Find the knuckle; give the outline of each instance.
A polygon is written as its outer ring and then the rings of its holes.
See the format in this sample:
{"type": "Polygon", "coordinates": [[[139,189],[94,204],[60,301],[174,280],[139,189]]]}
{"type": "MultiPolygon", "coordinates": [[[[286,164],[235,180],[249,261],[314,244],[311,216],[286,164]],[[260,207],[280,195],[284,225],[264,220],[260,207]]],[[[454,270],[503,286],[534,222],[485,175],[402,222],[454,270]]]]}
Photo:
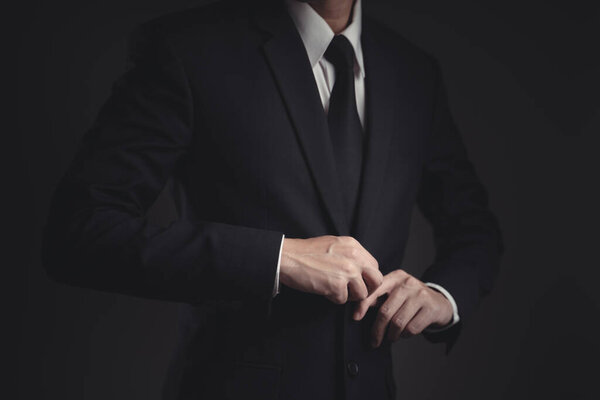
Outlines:
{"type": "Polygon", "coordinates": [[[338,292],[342,293],[346,292],[348,283],[348,281],[342,277],[338,277],[335,284],[336,290],[338,292]]]}
{"type": "Polygon", "coordinates": [[[403,321],[401,317],[397,317],[393,319],[392,324],[397,328],[402,328],[403,326],[403,321]]]}
{"type": "Polygon", "coordinates": [[[342,271],[348,275],[354,275],[356,271],[356,267],[355,266],[352,262],[348,261],[347,261],[343,263],[341,267],[342,271]]]}
{"type": "Polygon", "coordinates": [[[400,277],[404,277],[408,274],[402,269],[396,269],[394,272],[393,270],[394,274],[395,274],[399,276],[400,277]]]}
{"type": "Polygon", "coordinates": [[[413,288],[417,285],[416,278],[413,277],[413,276],[406,274],[403,275],[402,285],[407,288],[413,288]]]}
{"type": "Polygon", "coordinates": [[[355,239],[353,237],[349,236],[341,236],[340,238],[342,243],[349,245],[353,243],[355,239]]]}
{"type": "Polygon", "coordinates": [[[345,287],[343,291],[340,285],[336,287],[331,297],[332,297],[334,303],[338,304],[342,304],[346,302],[347,296],[347,292],[346,294],[345,287]]]}
{"type": "Polygon", "coordinates": [[[373,260],[371,264],[373,268],[377,269],[378,271],[379,269],[379,263],[374,257],[373,260]]]}
{"type": "Polygon", "coordinates": [[[419,331],[417,327],[413,324],[409,324],[406,329],[410,334],[415,335],[419,333],[419,331]]]}
{"type": "Polygon", "coordinates": [[[390,319],[391,315],[391,308],[385,304],[381,306],[379,310],[379,315],[381,318],[386,320],[390,319]]]}
{"type": "Polygon", "coordinates": [[[326,235],[322,237],[324,239],[326,243],[331,244],[332,244],[338,241],[338,238],[336,236],[330,235],[326,235]]]}
{"type": "Polygon", "coordinates": [[[342,292],[346,288],[346,284],[344,280],[339,277],[337,277],[331,281],[330,285],[332,294],[337,295],[342,292]]]}
{"type": "Polygon", "coordinates": [[[340,236],[331,236],[330,239],[330,246],[343,246],[345,242],[345,241],[344,237],[340,236]]]}

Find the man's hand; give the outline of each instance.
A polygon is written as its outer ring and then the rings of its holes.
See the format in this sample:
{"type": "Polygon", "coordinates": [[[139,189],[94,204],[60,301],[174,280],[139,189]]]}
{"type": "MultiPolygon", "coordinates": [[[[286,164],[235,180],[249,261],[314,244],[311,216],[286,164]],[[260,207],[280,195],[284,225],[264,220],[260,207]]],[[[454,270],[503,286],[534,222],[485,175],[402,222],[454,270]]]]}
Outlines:
{"type": "Polygon", "coordinates": [[[382,343],[387,327],[387,339],[394,342],[401,337],[408,337],[419,334],[430,325],[438,327],[443,326],[451,322],[453,315],[453,309],[448,299],[443,295],[404,271],[399,269],[391,272],[384,276],[383,284],[376,290],[358,304],[353,317],[357,320],[361,320],[367,312],[369,307],[377,305],[380,296],[387,294],[388,296],[379,309],[372,330],[372,347],[377,347],[382,343]]]}
{"type": "Polygon", "coordinates": [[[284,239],[280,268],[280,283],[300,291],[322,295],[336,304],[342,304],[349,301],[366,299],[368,295],[374,292],[382,284],[383,278],[376,259],[352,237],[322,236],[308,239],[284,239]]]}

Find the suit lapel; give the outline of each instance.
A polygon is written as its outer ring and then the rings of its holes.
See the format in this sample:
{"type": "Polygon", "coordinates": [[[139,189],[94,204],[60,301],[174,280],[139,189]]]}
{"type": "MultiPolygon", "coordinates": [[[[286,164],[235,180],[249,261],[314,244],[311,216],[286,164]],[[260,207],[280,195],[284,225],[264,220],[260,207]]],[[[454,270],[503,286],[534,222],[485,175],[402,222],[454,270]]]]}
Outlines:
{"type": "Polygon", "coordinates": [[[283,2],[274,3],[256,14],[256,21],[260,27],[269,32],[271,36],[263,45],[264,54],[272,71],[313,177],[327,211],[331,218],[338,235],[349,235],[349,225],[344,216],[341,187],[337,176],[332,146],[329,135],[327,122],[310,64],[302,41],[291,18],[283,7],[283,2]]]}
{"type": "Polygon", "coordinates": [[[392,134],[403,134],[397,130],[404,117],[402,112],[411,108],[400,105],[398,92],[408,91],[409,84],[405,81],[411,75],[404,71],[401,63],[391,61],[394,57],[388,57],[391,50],[386,47],[383,38],[379,37],[373,22],[363,15],[362,43],[365,71],[366,132],[367,136],[360,191],[356,213],[356,219],[352,230],[343,212],[343,201],[341,187],[337,175],[333,150],[329,135],[327,121],[309,61],[301,39],[282,2],[267,3],[267,8],[256,8],[255,20],[260,28],[269,33],[269,38],[263,43],[263,50],[285,104],[307,162],[326,209],[338,235],[352,235],[362,242],[366,240],[370,222],[382,192],[392,134]]]}

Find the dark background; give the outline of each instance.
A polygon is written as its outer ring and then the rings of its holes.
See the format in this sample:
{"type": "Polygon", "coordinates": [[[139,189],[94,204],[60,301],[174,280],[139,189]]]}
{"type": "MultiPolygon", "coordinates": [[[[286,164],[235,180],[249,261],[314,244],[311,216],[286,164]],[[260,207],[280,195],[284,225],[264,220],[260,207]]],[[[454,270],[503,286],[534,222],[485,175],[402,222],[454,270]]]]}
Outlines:
{"type": "MultiPolygon", "coordinates": [[[[431,345],[421,337],[400,341],[394,348],[399,399],[600,399],[600,342],[600,282],[598,256],[598,135],[600,131],[600,8],[597,2],[556,2],[540,1],[502,2],[423,0],[402,1],[362,0],[373,15],[440,59],[447,83],[452,109],[478,173],[488,188],[492,208],[501,222],[507,249],[495,290],[483,303],[447,358],[442,345],[431,345]]],[[[14,337],[4,342],[16,360],[9,364],[14,375],[5,390],[16,389],[21,399],[159,399],[161,383],[175,341],[177,305],[69,287],[49,281],[40,265],[41,232],[52,191],[74,153],[76,145],[110,92],[111,84],[126,67],[125,37],[138,23],[167,12],[190,7],[203,1],[114,0],[94,1],[26,1],[3,8],[6,45],[3,50],[9,98],[3,142],[8,154],[2,159],[6,173],[2,197],[9,202],[2,220],[9,234],[3,241],[3,278],[10,288],[4,322],[14,337]]],[[[433,257],[430,229],[416,213],[405,264],[426,267],[433,257]]],[[[163,195],[150,214],[155,221],[166,223],[173,217],[169,199],[163,195]]]]}

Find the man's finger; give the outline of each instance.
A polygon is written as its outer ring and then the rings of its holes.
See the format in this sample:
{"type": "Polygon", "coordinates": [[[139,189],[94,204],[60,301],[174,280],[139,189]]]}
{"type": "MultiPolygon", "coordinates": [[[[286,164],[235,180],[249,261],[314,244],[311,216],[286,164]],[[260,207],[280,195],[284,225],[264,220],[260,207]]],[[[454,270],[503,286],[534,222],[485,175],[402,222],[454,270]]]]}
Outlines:
{"type": "Polygon", "coordinates": [[[376,305],[378,298],[384,295],[389,291],[390,283],[384,279],[383,283],[379,287],[369,294],[367,298],[359,302],[354,313],[353,318],[358,321],[362,319],[367,312],[370,307],[376,305]]]}
{"type": "Polygon", "coordinates": [[[373,255],[372,255],[367,251],[365,249],[366,255],[367,263],[366,265],[374,269],[379,270],[379,266],[378,262],[373,255]]]}
{"type": "Polygon", "coordinates": [[[408,298],[397,310],[391,319],[388,331],[388,339],[395,342],[405,330],[408,325],[421,308],[422,304],[413,298],[408,298]]]}
{"type": "Polygon", "coordinates": [[[382,285],[384,280],[381,272],[377,269],[367,267],[362,269],[362,277],[367,287],[369,295],[371,294],[376,290],[382,285]]]}
{"type": "Polygon", "coordinates": [[[347,302],[348,298],[348,289],[347,285],[340,284],[334,291],[334,292],[329,295],[326,296],[326,298],[336,304],[344,304],[347,302]]]}
{"type": "Polygon", "coordinates": [[[392,317],[396,314],[397,310],[401,308],[405,302],[407,298],[406,292],[401,290],[395,290],[390,293],[388,298],[381,306],[378,311],[372,330],[372,341],[373,347],[378,347],[381,343],[392,317]]]}
{"type": "Polygon", "coordinates": [[[404,330],[408,336],[412,336],[420,334],[424,329],[432,323],[431,318],[432,315],[431,312],[424,308],[421,308],[414,316],[409,322],[404,330]]]}
{"type": "Polygon", "coordinates": [[[359,277],[349,281],[348,286],[348,297],[350,301],[363,300],[367,298],[369,293],[368,292],[367,287],[365,283],[361,277],[359,277]]]}
{"type": "Polygon", "coordinates": [[[353,315],[354,320],[358,321],[362,319],[368,310],[368,308],[375,304],[375,298],[370,296],[365,299],[360,301],[357,305],[355,311],[353,315]]]}

